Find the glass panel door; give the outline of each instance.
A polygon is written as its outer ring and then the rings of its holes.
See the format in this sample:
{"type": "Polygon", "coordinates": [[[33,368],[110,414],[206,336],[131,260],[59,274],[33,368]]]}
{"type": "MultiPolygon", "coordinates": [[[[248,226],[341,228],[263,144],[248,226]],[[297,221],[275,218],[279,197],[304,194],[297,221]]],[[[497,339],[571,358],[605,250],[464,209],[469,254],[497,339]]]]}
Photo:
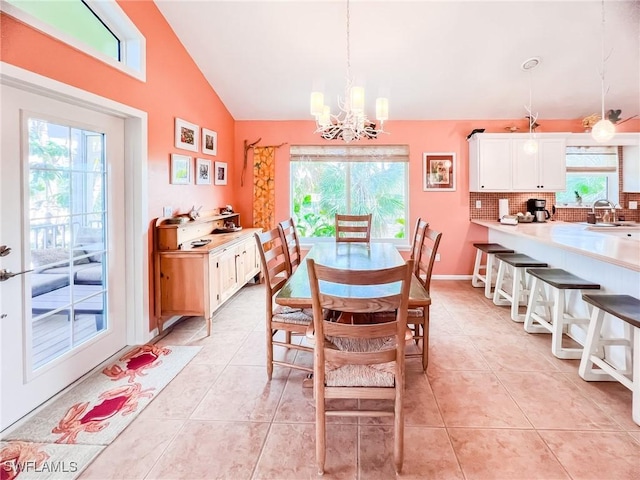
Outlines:
{"type": "Polygon", "coordinates": [[[36,370],[106,330],[107,308],[107,233],[105,146],[104,134],[63,125],[36,118],[28,118],[29,144],[29,223],[31,258],[31,312],[30,335],[32,343],[32,368],[36,370]]]}

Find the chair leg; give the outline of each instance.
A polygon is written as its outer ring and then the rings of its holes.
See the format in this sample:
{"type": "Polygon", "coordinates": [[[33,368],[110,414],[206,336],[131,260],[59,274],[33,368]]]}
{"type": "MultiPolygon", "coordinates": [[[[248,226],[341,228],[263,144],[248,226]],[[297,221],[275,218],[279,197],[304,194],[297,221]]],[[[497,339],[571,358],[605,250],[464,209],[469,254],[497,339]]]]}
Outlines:
{"type": "Polygon", "coordinates": [[[512,288],[511,315],[511,319],[516,322],[524,321],[519,317],[519,311],[520,299],[523,294],[522,281],[521,277],[524,273],[523,269],[512,267],[512,288]]]}
{"type": "Polygon", "coordinates": [[[505,276],[506,264],[505,262],[499,262],[498,272],[494,291],[493,300],[494,305],[504,305],[507,303],[501,297],[500,291],[503,287],[504,277],[505,276]]]}
{"type": "Polygon", "coordinates": [[[396,474],[400,474],[403,466],[404,448],[404,419],[403,406],[404,384],[400,386],[396,385],[396,392],[394,408],[394,463],[396,474]]]}
{"type": "Polygon", "coordinates": [[[598,369],[594,369],[594,364],[590,356],[596,355],[601,346],[600,337],[605,312],[598,308],[593,308],[592,316],[590,321],[584,346],[578,373],[581,378],[588,381],[610,381],[614,379],[605,371],[598,369]]]}
{"type": "Polygon", "coordinates": [[[422,358],[423,371],[427,370],[428,363],[429,347],[429,305],[424,308],[424,316],[423,335],[422,358]]]}
{"type": "Polygon", "coordinates": [[[632,391],[632,420],[638,425],[640,425],[640,328],[633,327],[631,334],[633,335],[633,353],[632,391]]]}
{"type": "Polygon", "coordinates": [[[267,357],[266,362],[268,379],[271,380],[273,371],[273,339],[272,337],[273,333],[271,328],[267,325],[266,332],[266,353],[267,357]]]}
{"type": "Polygon", "coordinates": [[[316,457],[317,471],[318,475],[324,475],[324,469],[326,454],[326,422],[324,392],[324,386],[319,386],[317,371],[314,375],[314,392],[316,411],[315,419],[316,421],[316,457]]]}

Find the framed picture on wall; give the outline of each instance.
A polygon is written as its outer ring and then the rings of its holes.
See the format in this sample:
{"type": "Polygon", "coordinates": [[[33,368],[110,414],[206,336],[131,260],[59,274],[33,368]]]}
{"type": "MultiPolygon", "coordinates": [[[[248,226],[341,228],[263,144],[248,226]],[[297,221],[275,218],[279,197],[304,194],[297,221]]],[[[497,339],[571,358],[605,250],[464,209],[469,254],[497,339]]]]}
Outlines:
{"type": "Polygon", "coordinates": [[[176,148],[198,152],[199,138],[200,131],[198,126],[176,117],[175,122],[175,144],[176,148]]]}
{"type": "Polygon", "coordinates": [[[212,163],[211,160],[197,158],[196,161],[195,175],[196,180],[195,183],[199,185],[206,185],[211,184],[211,177],[212,173],[211,168],[212,163]]]}
{"type": "Polygon", "coordinates": [[[171,154],[171,184],[191,184],[191,165],[192,157],[178,154],[171,154]]]}
{"type": "Polygon", "coordinates": [[[456,157],[455,153],[423,153],[423,191],[456,191],[455,179],[456,175],[456,157]]]}
{"type": "Polygon", "coordinates": [[[227,185],[227,162],[219,162],[215,161],[214,170],[215,179],[214,181],[215,185],[227,185]]]}
{"type": "Polygon", "coordinates": [[[206,154],[215,155],[217,154],[217,132],[202,128],[202,152],[206,154]]]}

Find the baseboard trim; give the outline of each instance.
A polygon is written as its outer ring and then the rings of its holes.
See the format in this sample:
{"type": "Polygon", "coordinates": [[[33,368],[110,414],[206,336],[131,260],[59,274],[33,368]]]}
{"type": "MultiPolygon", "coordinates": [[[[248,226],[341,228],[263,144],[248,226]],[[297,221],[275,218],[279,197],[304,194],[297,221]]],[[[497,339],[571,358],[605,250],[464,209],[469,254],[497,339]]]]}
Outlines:
{"type": "Polygon", "coordinates": [[[432,280],[470,280],[472,279],[472,275],[432,275],[432,280]]]}

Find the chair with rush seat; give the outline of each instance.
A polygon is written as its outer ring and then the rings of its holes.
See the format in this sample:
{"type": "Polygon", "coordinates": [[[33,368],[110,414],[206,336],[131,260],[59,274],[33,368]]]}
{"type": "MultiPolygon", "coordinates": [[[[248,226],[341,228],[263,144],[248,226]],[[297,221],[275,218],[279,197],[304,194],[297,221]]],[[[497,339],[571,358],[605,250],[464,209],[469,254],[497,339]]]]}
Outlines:
{"type": "Polygon", "coordinates": [[[588,381],[618,381],[632,392],[632,417],[634,422],[640,426],[640,299],[627,295],[601,294],[584,293],[582,297],[584,301],[592,305],[593,309],[579,368],[580,377],[588,381]],[[605,313],[624,322],[624,326],[626,338],[603,338],[602,333],[605,313]],[[606,357],[608,351],[606,347],[615,346],[624,346],[626,355],[624,369],[617,367],[614,362],[606,357]]]}
{"type": "Polygon", "coordinates": [[[280,228],[276,228],[265,232],[254,234],[257,243],[266,289],[266,336],[267,370],[268,378],[271,379],[274,365],[284,366],[309,372],[313,372],[311,368],[295,364],[291,361],[274,359],[274,345],[290,349],[312,352],[312,348],[292,343],[292,334],[304,335],[312,321],[312,310],[306,309],[278,306],[274,305],[274,297],[282,288],[290,276],[284,237],[280,228]],[[274,338],[279,331],[283,331],[285,336],[284,342],[274,338]]]}
{"type": "Polygon", "coordinates": [[[422,248],[424,240],[424,234],[429,225],[429,223],[423,220],[419,217],[416,222],[413,235],[410,258],[414,260],[414,273],[418,274],[417,273],[419,262],[420,255],[422,248]]]}
{"type": "Polygon", "coordinates": [[[360,215],[355,215],[335,214],[335,222],[336,242],[361,242],[370,243],[371,231],[372,214],[360,215]]]}
{"type": "Polygon", "coordinates": [[[518,322],[524,322],[524,314],[519,314],[519,305],[528,305],[529,287],[529,278],[526,272],[526,268],[531,267],[548,267],[547,263],[536,260],[524,254],[514,253],[495,254],[499,264],[493,300],[494,305],[511,305],[511,320],[518,322]],[[511,291],[506,291],[506,278],[509,275],[511,279],[511,291]]]}
{"type": "MultiPolygon", "coordinates": [[[[416,276],[422,284],[428,294],[430,294],[430,283],[436,256],[441,239],[442,233],[429,228],[428,224],[423,234],[419,257],[415,259],[417,265],[414,269],[416,276]]],[[[416,345],[419,349],[419,353],[406,353],[407,358],[417,357],[421,359],[423,370],[427,370],[428,362],[429,328],[429,306],[413,308],[408,309],[407,324],[413,335],[413,339],[416,345]]]]}
{"type": "Polygon", "coordinates": [[[492,298],[492,294],[494,262],[495,255],[499,253],[515,253],[514,250],[507,248],[495,243],[474,243],[473,246],[477,249],[475,263],[472,278],[472,286],[477,288],[484,286],[485,291],[484,293],[486,298],[492,298]],[[486,255],[486,262],[482,265],[482,257],[486,255]]]}
{"type": "Polygon", "coordinates": [[[313,259],[307,259],[313,306],[314,319],[312,336],[314,340],[314,369],[313,376],[316,418],[316,461],[319,474],[323,474],[326,454],[326,416],[370,417],[375,416],[393,417],[394,441],[394,466],[398,474],[402,468],[404,451],[404,416],[403,407],[405,384],[405,358],[404,353],[408,302],[413,266],[412,259],[400,266],[377,270],[343,270],[316,264],[313,259]],[[327,408],[326,399],[368,399],[393,400],[393,408],[383,407],[355,410],[327,408]],[[345,323],[324,319],[323,311],[327,309],[342,312],[351,318],[361,315],[367,316],[379,312],[396,312],[389,319],[381,323],[345,323]],[[354,289],[359,291],[358,296],[343,296],[354,289]],[[380,295],[380,289],[390,288],[389,293],[380,295]]]}
{"type": "Polygon", "coordinates": [[[600,290],[600,285],[580,278],[562,269],[550,268],[529,268],[525,270],[531,279],[529,301],[525,317],[524,330],[530,333],[552,333],[552,352],[557,358],[570,359],[581,358],[583,348],[573,348],[563,347],[563,334],[569,332],[570,325],[575,324],[588,325],[589,318],[571,316],[565,309],[566,293],[576,289],[579,296],[583,290],[600,290]],[[548,301],[545,285],[549,288],[551,297],[548,301]]]}
{"type": "Polygon", "coordinates": [[[290,218],[279,223],[279,228],[281,229],[286,248],[287,260],[290,267],[289,274],[290,275],[296,270],[302,259],[298,234],[293,218],[290,218]]]}

